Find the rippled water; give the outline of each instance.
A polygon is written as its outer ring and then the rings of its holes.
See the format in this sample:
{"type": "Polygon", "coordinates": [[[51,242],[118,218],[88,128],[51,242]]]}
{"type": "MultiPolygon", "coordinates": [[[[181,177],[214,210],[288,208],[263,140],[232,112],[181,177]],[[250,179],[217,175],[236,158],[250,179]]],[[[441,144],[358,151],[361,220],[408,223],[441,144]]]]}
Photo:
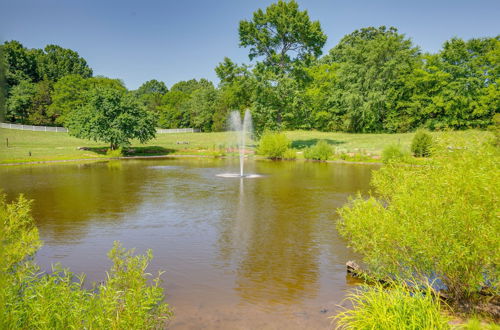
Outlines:
{"type": "Polygon", "coordinates": [[[236,329],[327,328],[330,324],[328,318],[345,296],[345,291],[350,285],[345,274],[345,261],[355,257],[335,231],[336,209],[357,192],[367,193],[372,170],[377,166],[301,162],[246,161],[245,172],[262,175],[252,179],[225,178],[216,176],[222,173],[239,172],[238,161],[206,159],[166,159],[162,160],[134,160],[85,164],[9,167],[0,168],[0,186],[11,199],[21,192],[35,201],[33,212],[44,244],[36,259],[43,268],[49,270],[52,263],[60,262],[76,273],[86,272],[88,282],[103,280],[110,264],[105,255],[115,240],[121,240],[126,248],[136,247],[139,253],[151,247],[155,256],[150,271],[165,270],[163,277],[168,301],[174,308],[176,316],[170,325],[172,329],[219,328],[236,329]]]}

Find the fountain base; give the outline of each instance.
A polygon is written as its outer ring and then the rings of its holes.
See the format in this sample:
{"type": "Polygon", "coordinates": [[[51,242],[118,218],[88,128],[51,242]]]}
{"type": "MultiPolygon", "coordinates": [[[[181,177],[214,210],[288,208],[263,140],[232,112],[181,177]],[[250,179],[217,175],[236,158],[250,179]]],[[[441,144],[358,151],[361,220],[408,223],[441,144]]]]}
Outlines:
{"type": "Polygon", "coordinates": [[[262,175],[256,174],[246,174],[242,175],[238,173],[221,173],[223,174],[219,174],[215,175],[218,177],[229,178],[242,178],[249,179],[262,177],[262,175]]]}

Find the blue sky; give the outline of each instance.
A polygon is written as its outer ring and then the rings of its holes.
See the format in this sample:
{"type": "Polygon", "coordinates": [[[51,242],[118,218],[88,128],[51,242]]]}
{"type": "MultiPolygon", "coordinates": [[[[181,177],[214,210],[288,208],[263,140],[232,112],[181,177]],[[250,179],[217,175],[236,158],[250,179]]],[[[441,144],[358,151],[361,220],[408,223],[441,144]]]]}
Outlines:
{"type": "MultiPolygon", "coordinates": [[[[241,19],[250,19],[255,9],[267,7],[273,0],[182,0],[174,1],[122,0],[118,1],[104,0],[0,0],[0,40],[18,40],[29,48],[41,48],[50,43],[73,49],[86,59],[96,75],[102,75],[123,80],[129,89],[134,89],[149,79],[163,80],[169,86],[180,80],[203,77],[218,82],[213,68],[226,56],[237,62],[249,62],[246,49],[238,47],[238,24],[241,19]]],[[[500,35],[500,1],[480,0],[421,0],[417,1],[401,0],[299,0],[300,9],[307,9],[311,18],[320,21],[328,38],[324,53],[334,46],[342,36],[362,27],[383,25],[396,27],[410,38],[424,51],[437,52],[444,41],[454,36],[466,38],[500,35]]]]}

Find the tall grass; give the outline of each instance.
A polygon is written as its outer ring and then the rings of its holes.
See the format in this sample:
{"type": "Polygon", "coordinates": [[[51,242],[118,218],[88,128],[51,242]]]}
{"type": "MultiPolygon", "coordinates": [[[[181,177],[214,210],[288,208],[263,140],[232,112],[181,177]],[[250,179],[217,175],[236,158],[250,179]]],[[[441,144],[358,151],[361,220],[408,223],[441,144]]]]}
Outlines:
{"type": "Polygon", "coordinates": [[[349,294],[347,299],[352,304],[352,308],[346,309],[332,318],[335,323],[337,329],[385,329],[450,329],[447,318],[442,313],[442,308],[439,299],[434,298],[435,295],[433,290],[429,285],[417,292],[413,291],[411,286],[396,284],[395,286],[385,287],[380,284],[372,286],[365,285],[349,294]]]}

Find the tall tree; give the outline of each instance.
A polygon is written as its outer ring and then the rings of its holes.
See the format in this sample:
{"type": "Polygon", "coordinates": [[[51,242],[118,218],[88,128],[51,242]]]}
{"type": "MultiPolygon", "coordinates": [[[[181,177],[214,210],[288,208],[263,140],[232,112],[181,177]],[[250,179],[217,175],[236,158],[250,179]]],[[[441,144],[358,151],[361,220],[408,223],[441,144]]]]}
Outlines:
{"type": "Polygon", "coordinates": [[[0,46],[5,68],[5,77],[7,85],[7,90],[18,84],[24,80],[36,82],[40,79],[37,70],[37,60],[34,51],[25,48],[20,42],[14,40],[7,42],[0,46]]]}
{"type": "Polygon", "coordinates": [[[118,147],[130,145],[130,139],[138,139],[142,144],[155,137],[156,132],[154,116],[147,112],[136,98],[129,94],[125,94],[115,89],[109,88],[97,87],[91,89],[86,98],[86,103],[75,111],[71,112],[66,121],[66,126],[69,130],[69,134],[81,138],[89,139],[109,143],[112,150],[117,149],[118,147]]]}
{"type": "Polygon", "coordinates": [[[378,28],[371,27],[357,30],[346,36],[333,48],[325,59],[325,63],[336,63],[336,76],[332,96],[335,101],[332,112],[341,117],[345,130],[356,132],[375,132],[387,130],[386,120],[397,104],[403,98],[407,98],[404,81],[407,76],[411,75],[420,60],[420,53],[418,48],[413,45],[411,41],[401,34],[393,27],[387,28],[383,26],[378,28]]]}
{"type": "Polygon", "coordinates": [[[326,41],[327,37],[322,31],[319,21],[311,21],[307,11],[300,11],[296,0],[288,1],[284,1],[280,0],[276,3],[272,4],[264,11],[260,9],[253,13],[253,20],[244,20],[240,21],[239,28],[240,46],[245,47],[250,47],[249,60],[263,56],[265,65],[270,67],[279,68],[280,71],[286,71],[290,69],[292,64],[298,62],[309,62],[312,58],[316,58],[321,55],[321,51],[326,41]]]}
{"type": "Polygon", "coordinates": [[[147,110],[155,114],[159,114],[159,108],[162,104],[162,99],[164,95],[168,92],[168,88],[166,86],[164,82],[158,81],[153,79],[146,82],[139,87],[134,93],[137,98],[146,106],[147,110]]]}
{"type": "Polygon", "coordinates": [[[84,59],[75,51],[63,48],[57,45],[48,45],[42,50],[37,50],[38,73],[40,77],[55,82],[64,76],[71,74],[78,74],[85,78],[92,77],[92,70],[84,59]]]}
{"type": "Polygon", "coordinates": [[[7,99],[6,106],[6,119],[12,122],[19,122],[23,124],[28,123],[29,110],[31,107],[33,102],[33,98],[36,93],[36,85],[28,80],[22,80],[16,85],[11,89],[9,98],[7,99]]]}

